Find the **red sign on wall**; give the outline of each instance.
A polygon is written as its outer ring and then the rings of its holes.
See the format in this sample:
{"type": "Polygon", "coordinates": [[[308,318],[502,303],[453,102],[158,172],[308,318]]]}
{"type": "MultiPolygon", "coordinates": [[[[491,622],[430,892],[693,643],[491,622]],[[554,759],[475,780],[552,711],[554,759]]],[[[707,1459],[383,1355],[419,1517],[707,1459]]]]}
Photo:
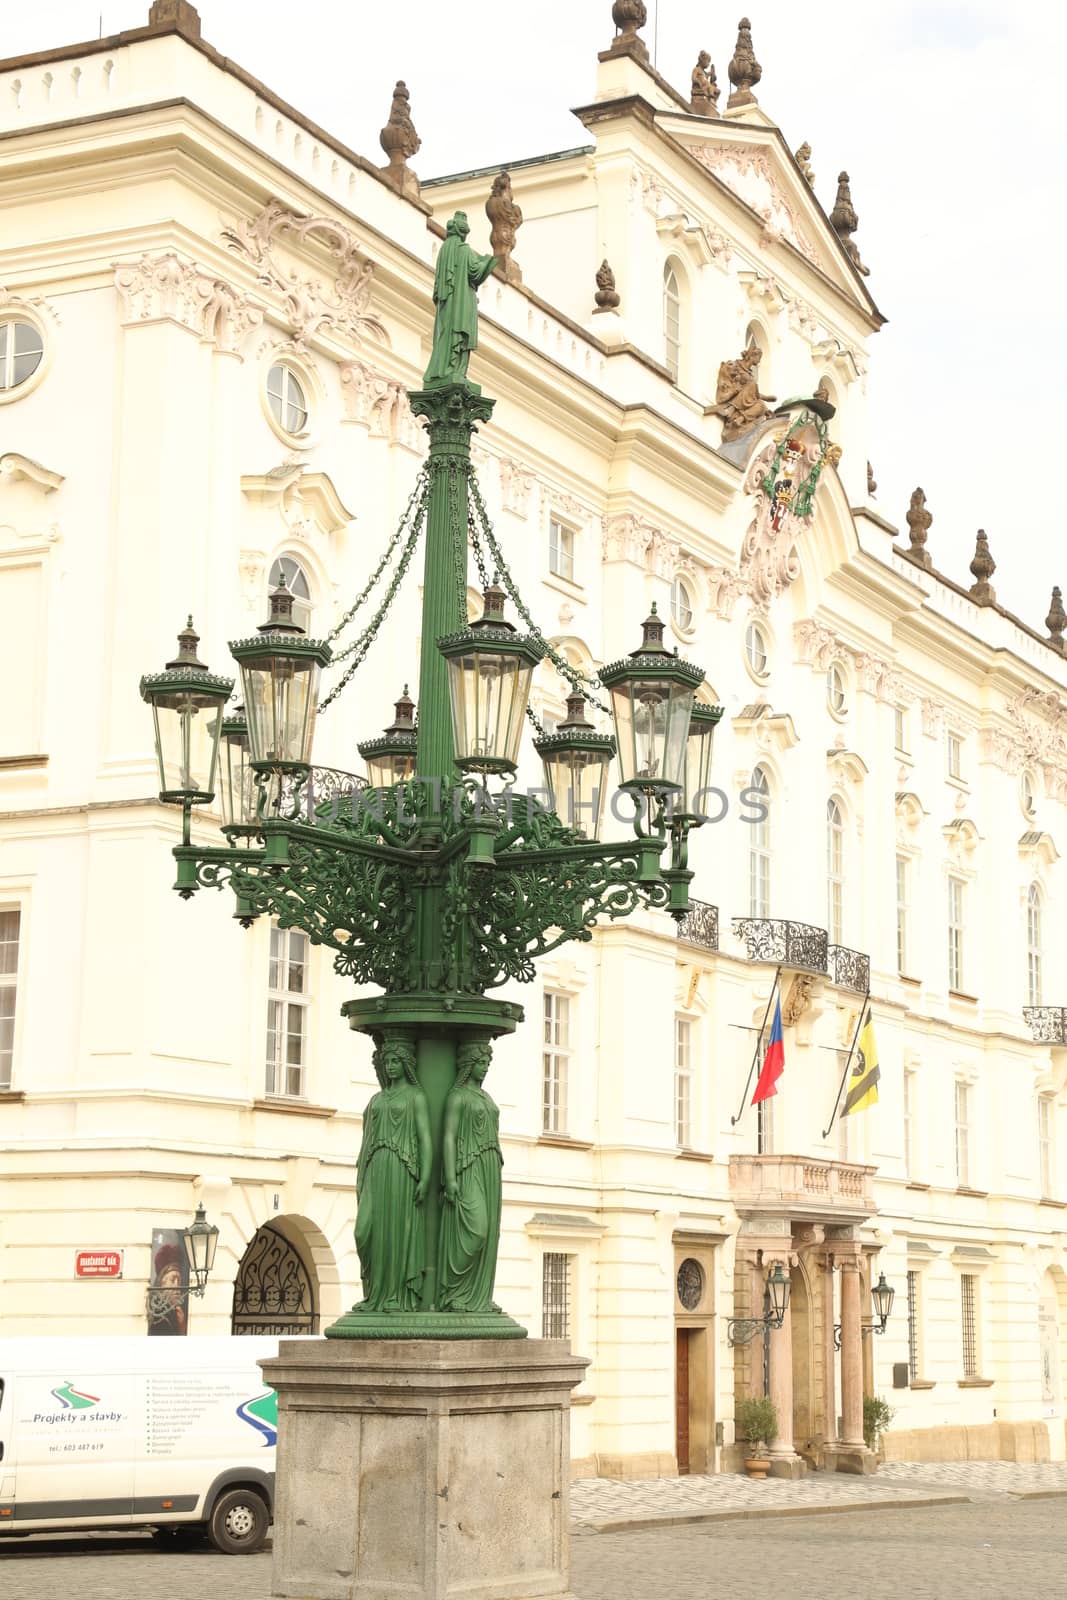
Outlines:
{"type": "Polygon", "coordinates": [[[84,1250],[76,1253],[75,1260],[75,1277],[80,1278],[121,1278],[123,1273],[124,1250],[84,1250]]]}

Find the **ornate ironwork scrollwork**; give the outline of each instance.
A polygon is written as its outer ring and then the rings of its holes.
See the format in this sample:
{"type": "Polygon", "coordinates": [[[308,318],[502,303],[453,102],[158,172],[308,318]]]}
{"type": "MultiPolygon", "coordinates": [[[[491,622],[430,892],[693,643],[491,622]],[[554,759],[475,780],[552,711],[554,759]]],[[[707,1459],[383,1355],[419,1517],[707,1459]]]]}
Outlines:
{"type": "Polygon", "coordinates": [[[747,956],[750,961],[773,964],[795,970],[803,970],[825,975],[827,971],[828,935],[825,929],[803,923],[771,919],[735,918],[732,923],[734,934],[745,943],[747,956]]]}
{"type": "Polygon", "coordinates": [[[831,981],[838,987],[847,989],[863,994],[868,994],[870,990],[870,961],[866,954],[838,945],[828,945],[828,970],[831,981]]]}
{"type": "Polygon", "coordinates": [[[1041,1006],[1023,1008],[1023,1017],[1030,1029],[1032,1038],[1036,1042],[1059,1044],[1067,1044],[1067,1007],[1041,1006]]]}
{"type": "Polygon", "coordinates": [[[311,1275],[300,1254],[278,1229],[265,1223],[253,1238],[241,1262],[234,1286],[231,1332],[236,1335],[261,1334],[312,1334],[318,1332],[318,1314],[311,1275]]]}
{"type": "Polygon", "coordinates": [[[680,918],[677,925],[677,935],[680,940],[698,945],[716,952],[719,948],[719,912],[717,906],[702,901],[692,900],[690,911],[680,918]]]}

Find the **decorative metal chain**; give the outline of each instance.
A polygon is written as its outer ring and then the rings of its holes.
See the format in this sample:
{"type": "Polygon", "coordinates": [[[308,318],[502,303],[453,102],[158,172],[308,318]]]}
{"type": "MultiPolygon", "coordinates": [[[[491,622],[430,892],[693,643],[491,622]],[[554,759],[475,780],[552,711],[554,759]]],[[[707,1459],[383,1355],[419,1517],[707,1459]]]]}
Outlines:
{"type": "MultiPolygon", "coordinates": [[[[608,709],[590,690],[601,688],[599,680],[575,667],[553,647],[536,624],[522,599],[496,538],[473,470],[470,475],[470,497],[475,509],[481,533],[493,557],[500,579],[530,633],[544,646],[546,654],[575,692],[582,692],[593,706],[605,713],[608,709]]],[[[485,575],[484,563],[480,555],[480,544],[476,542],[475,548],[480,574],[485,575]]]]}
{"type": "Polygon", "coordinates": [[[334,628],[328,633],[327,637],[331,642],[340,635],[376,587],[402,537],[404,530],[408,526],[416,504],[426,498],[429,476],[425,464],[420,470],[411,496],[401,519],[378,565],[364,589],[348,609],[334,628]]]}
{"type": "Polygon", "coordinates": [[[333,658],[335,663],[348,658],[349,664],[341,678],[319,705],[318,710],[320,714],[341,694],[364,659],[373,643],[409,566],[420,539],[428,508],[428,487],[418,507],[396,569],[377,611],[360,637],[333,658]]]}

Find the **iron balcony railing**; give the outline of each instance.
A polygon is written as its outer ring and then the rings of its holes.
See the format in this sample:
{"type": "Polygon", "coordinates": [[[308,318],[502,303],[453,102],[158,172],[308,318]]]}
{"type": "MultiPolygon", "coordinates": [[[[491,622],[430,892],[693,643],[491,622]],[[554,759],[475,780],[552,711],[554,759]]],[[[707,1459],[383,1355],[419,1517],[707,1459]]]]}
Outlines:
{"type": "Polygon", "coordinates": [[[692,900],[690,910],[679,921],[677,927],[678,938],[712,951],[719,951],[719,912],[717,906],[697,900],[692,900]]]}
{"type": "Polygon", "coordinates": [[[750,961],[772,964],[796,970],[803,970],[825,975],[827,971],[828,936],[825,929],[802,923],[772,919],[735,918],[732,925],[734,934],[745,943],[747,956],[750,961]]]}
{"type": "Polygon", "coordinates": [[[1024,1019],[1029,1027],[1034,1041],[1055,1044],[1067,1044],[1067,1007],[1039,1006],[1023,1008],[1024,1019]]]}
{"type": "Polygon", "coordinates": [[[866,954],[838,945],[828,945],[828,973],[830,980],[835,986],[866,995],[870,993],[870,960],[866,954]]]}

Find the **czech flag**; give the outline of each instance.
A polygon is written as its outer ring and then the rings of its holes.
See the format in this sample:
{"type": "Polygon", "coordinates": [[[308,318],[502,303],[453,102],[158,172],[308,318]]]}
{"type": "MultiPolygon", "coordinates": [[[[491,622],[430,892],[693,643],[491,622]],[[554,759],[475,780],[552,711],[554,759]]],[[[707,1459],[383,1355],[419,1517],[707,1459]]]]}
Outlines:
{"type": "Polygon", "coordinates": [[[780,1001],[780,996],[776,1001],[774,1017],[770,1037],[759,1078],[750,1104],[754,1105],[777,1094],[777,1082],[784,1070],[784,1048],[780,1001]]]}

